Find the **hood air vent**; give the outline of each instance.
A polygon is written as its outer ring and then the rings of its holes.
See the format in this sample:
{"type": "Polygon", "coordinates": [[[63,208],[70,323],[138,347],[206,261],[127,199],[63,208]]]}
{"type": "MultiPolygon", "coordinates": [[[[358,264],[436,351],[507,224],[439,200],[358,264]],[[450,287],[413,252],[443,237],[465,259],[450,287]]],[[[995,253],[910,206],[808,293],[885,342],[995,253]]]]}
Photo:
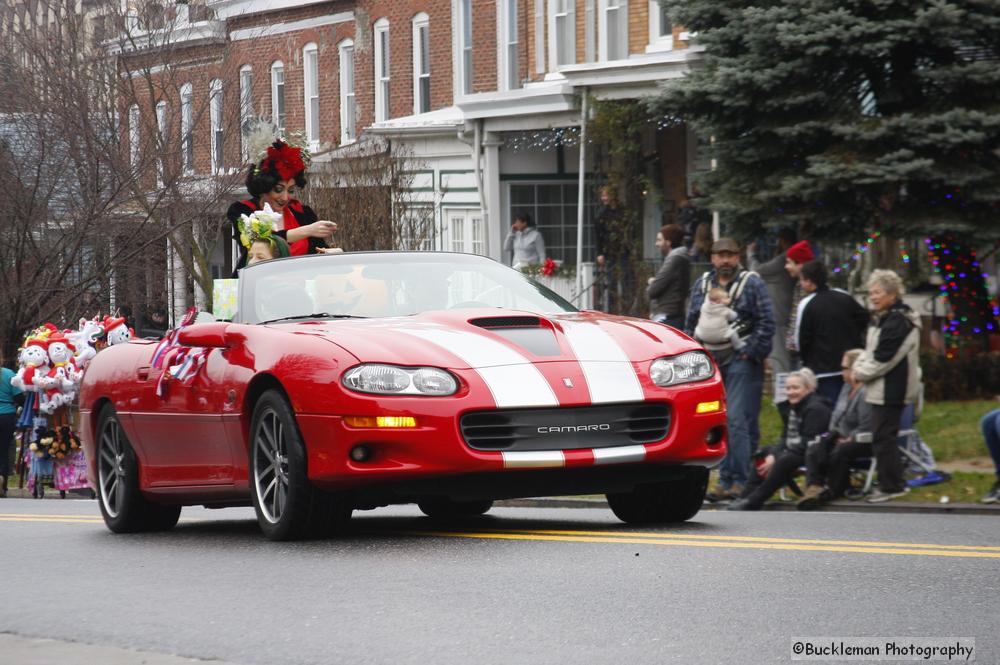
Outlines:
{"type": "Polygon", "coordinates": [[[468,322],[475,326],[488,329],[505,328],[532,328],[541,326],[541,322],[538,317],[526,316],[510,316],[506,317],[488,317],[472,319],[468,322]]]}

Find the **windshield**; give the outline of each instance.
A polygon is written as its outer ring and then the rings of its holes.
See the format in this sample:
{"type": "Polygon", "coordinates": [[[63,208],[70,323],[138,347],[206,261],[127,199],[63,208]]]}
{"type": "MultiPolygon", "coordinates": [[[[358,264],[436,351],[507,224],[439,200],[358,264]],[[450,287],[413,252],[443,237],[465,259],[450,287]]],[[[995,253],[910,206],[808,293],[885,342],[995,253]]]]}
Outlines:
{"type": "Polygon", "coordinates": [[[485,257],[471,255],[427,252],[384,252],[305,256],[263,262],[241,270],[238,320],[245,323],[259,323],[294,317],[322,316],[383,317],[412,315],[433,310],[494,307],[539,313],[577,311],[572,305],[550,290],[530,280],[521,273],[485,257]]]}

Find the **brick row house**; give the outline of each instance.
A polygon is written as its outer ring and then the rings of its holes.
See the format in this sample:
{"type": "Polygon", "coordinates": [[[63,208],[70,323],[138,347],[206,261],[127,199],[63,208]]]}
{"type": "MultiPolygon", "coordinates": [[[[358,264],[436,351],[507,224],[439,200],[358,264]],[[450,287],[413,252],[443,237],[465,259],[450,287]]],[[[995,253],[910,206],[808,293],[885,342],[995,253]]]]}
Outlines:
{"type": "MultiPolygon", "coordinates": [[[[112,48],[126,76],[170,77],[171,85],[151,85],[125,113],[131,146],[153,131],[179,136],[180,167],[191,182],[226,180],[237,197],[245,158],[241,128],[252,115],[266,116],[287,131],[303,132],[314,154],[314,170],[331,166],[368,138],[380,138],[407,149],[412,193],[433,212],[433,228],[423,247],[477,253],[504,260],[502,245],[513,215],[524,210],[535,217],[552,257],[575,263],[579,183],[585,182],[584,262],[594,258],[589,222],[597,203],[589,158],[581,179],[579,145],[565,137],[581,124],[581,97],[602,99],[634,99],[657,93],[660,81],[683,75],[698,52],[688,47],[687,34],[672,25],[655,0],[207,0],[152,6],[165,14],[162,25],[127,21],[151,6],[138,0],[123,0],[128,36],[112,48]]],[[[665,216],[684,197],[693,173],[704,166],[685,127],[651,128],[646,139],[657,196],[648,196],[643,213],[645,254],[653,258],[655,233],[665,216]]],[[[233,250],[221,241],[211,259],[214,274],[228,275],[233,250]]],[[[221,215],[226,203],[221,200],[213,213],[221,215]]],[[[174,265],[175,280],[184,279],[174,265]]]]}

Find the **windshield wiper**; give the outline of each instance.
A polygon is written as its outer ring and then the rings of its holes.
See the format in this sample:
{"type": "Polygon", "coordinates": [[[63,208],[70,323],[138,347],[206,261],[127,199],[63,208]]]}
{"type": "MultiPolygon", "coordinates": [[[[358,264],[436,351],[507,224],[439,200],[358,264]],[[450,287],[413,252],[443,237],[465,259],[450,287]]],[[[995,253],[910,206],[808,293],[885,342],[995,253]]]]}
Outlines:
{"type": "Polygon", "coordinates": [[[334,314],[323,312],[322,313],[304,314],[287,316],[260,322],[260,325],[286,321],[323,318],[338,319],[363,319],[368,317],[345,314],[334,314]]]}

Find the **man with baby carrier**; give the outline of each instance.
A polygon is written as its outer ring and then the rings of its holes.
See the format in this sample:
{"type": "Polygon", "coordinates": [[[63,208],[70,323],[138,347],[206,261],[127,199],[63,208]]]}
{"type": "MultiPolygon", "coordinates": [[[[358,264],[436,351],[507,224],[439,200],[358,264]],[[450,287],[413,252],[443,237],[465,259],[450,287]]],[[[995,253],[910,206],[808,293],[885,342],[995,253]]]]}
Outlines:
{"type": "Polygon", "coordinates": [[[745,270],[740,263],[740,245],[732,238],[720,238],[713,243],[711,250],[712,269],[696,281],[692,288],[684,331],[699,340],[713,356],[721,372],[727,395],[728,433],[728,453],[721,466],[718,483],[706,497],[709,501],[734,499],[740,495],[748,479],[751,457],[759,441],[759,416],[763,389],[764,361],[770,352],[774,327],[771,302],[763,280],[754,272],[745,270]],[[706,325],[700,325],[702,316],[706,316],[706,325]],[[709,339],[698,339],[698,333],[705,335],[709,339]]]}

